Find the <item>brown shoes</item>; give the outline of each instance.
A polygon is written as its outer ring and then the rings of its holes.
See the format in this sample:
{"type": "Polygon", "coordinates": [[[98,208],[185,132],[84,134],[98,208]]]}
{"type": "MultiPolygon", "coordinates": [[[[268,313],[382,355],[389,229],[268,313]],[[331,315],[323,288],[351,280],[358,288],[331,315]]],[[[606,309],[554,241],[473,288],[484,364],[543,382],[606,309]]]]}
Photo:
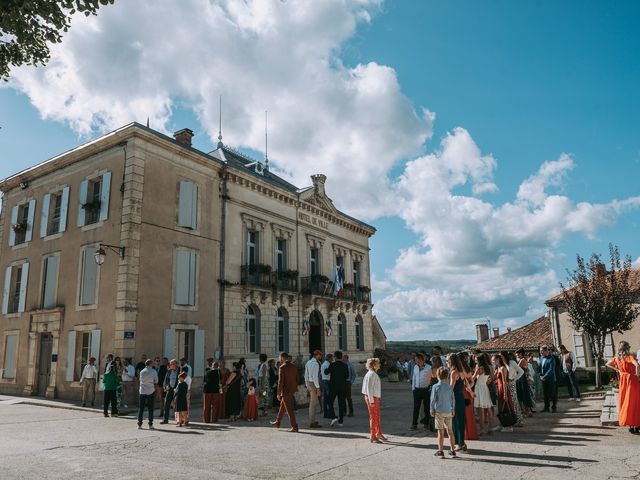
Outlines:
{"type": "Polygon", "coordinates": [[[298,433],[299,431],[297,426],[293,426],[295,427],[292,427],[287,431],[293,433],[298,433]]]}
{"type": "Polygon", "coordinates": [[[321,426],[318,422],[314,422],[310,424],[310,428],[315,429],[322,428],[322,424],[321,426]]]}

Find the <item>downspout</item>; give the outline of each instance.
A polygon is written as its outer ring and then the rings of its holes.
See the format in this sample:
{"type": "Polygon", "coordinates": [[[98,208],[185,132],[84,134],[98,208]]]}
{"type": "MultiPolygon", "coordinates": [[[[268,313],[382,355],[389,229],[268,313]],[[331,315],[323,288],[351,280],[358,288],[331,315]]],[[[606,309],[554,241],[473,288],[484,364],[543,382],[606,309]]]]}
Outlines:
{"type": "Polygon", "coordinates": [[[225,276],[226,220],[226,204],[228,197],[227,183],[228,177],[226,165],[220,173],[221,181],[220,189],[221,207],[221,221],[219,261],[219,334],[220,358],[224,358],[224,326],[225,310],[224,306],[226,277],[225,276]]]}
{"type": "MultiPolygon", "coordinates": [[[[299,273],[297,278],[301,279],[300,275],[299,258],[300,243],[299,232],[299,221],[298,217],[299,213],[299,194],[296,194],[298,198],[296,204],[295,226],[296,236],[296,268],[299,273]]],[[[298,354],[304,359],[301,349],[301,339],[303,328],[303,323],[301,307],[302,299],[301,290],[301,286],[299,283],[298,288],[298,303],[297,301],[298,309],[299,328],[298,339],[298,354]]]]}

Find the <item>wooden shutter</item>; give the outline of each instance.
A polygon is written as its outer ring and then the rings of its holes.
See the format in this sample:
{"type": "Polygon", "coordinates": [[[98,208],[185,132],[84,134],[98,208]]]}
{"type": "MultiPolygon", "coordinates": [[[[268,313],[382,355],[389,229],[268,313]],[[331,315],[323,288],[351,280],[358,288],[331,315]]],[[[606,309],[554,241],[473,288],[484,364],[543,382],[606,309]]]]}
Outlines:
{"type": "Polygon", "coordinates": [[[573,335],[575,351],[574,353],[576,358],[576,366],[581,367],[586,367],[585,351],[584,344],[584,339],[583,334],[575,331],[573,335]]]}
{"type": "Polygon", "coordinates": [[[13,224],[14,225],[17,223],[18,219],[18,214],[19,206],[17,205],[12,208],[11,213],[11,224],[9,228],[9,245],[14,247],[15,243],[15,232],[13,228],[13,224]]]}
{"type": "Polygon", "coordinates": [[[86,213],[83,207],[87,200],[88,184],[88,180],[83,180],[80,185],[79,197],[78,206],[78,215],[77,226],[81,227],[85,225],[85,221],[86,213]]]}
{"type": "Polygon", "coordinates": [[[26,228],[25,242],[28,242],[32,240],[34,223],[35,213],[36,201],[37,200],[33,199],[29,201],[28,206],[27,229],[26,228]]]}
{"type": "Polygon", "coordinates": [[[74,380],[75,356],[76,344],[76,331],[73,330],[68,332],[67,354],[66,377],[66,381],[70,382],[74,380]]]}
{"type": "Polygon", "coordinates": [[[48,256],[45,261],[45,273],[43,295],[43,308],[51,308],[55,307],[56,303],[57,276],[58,266],[58,256],[48,256]]]}
{"type": "Polygon", "coordinates": [[[82,257],[81,284],[80,301],[80,305],[91,305],[95,304],[96,292],[97,270],[97,265],[93,257],[95,246],[84,247],[82,257]]]}
{"type": "Polygon", "coordinates": [[[103,175],[102,180],[100,196],[100,208],[99,221],[103,221],[108,218],[110,197],[111,177],[112,176],[111,172],[108,172],[103,175]]]}
{"type": "Polygon", "coordinates": [[[65,187],[62,192],[62,201],[60,213],[60,217],[59,232],[63,232],[66,231],[68,210],[69,198],[69,194],[70,190],[69,187],[65,187]]]}
{"type": "Polygon", "coordinates": [[[197,204],[198,188],[193,182],[187,181],[180,181],[179,186],[179,200],[178,223],[179,226],[187,228],[196,229],[197,225],[197,204]]]}
{"type": "Polygon", "coordinates": [[[176,274],[175,283],[175,305],[189,305],[190,299],[189,291],[190,285],[190,270],[191,256],[188,250],[177,249],[176,252],[176,266],[175,270],[176,274]]]}
{"type": "Polygon", "coordinates": [[[196,292],[197,270],[197,253],[194,251],[189,251],[189,305],[196,306],[196,292]]]}
{"type": "Polygon", "coordinates": [[[610,334],[605,337],[605,347],[603,352],[604,358],[605,361],[614,357],[613,336],[610,334]]]}
{"type": "Polygon", "coordinates": [[[18,335],[8,335],[6,338],[4,357],[3,374],[3,378],[10,379],[14,379],[16,375],[16,363],[17,343],[18,335]]]}
{"type": "Polygon", "coordinates": [[[195,230],[197,228],[198,198],[198,187],[196,184],[192,184],[191,197],[191,217],[190,221],[191,225],[191,228],[195,230]]]}
{"type": "Polygon", "coordinates": [[[8,266],[5,272],[5,279],[3,293],[2,313],[7,315],[8,311],[9,298],[11,286],[12,266],[8,266]]]}
{"type": "Polygon", "coordinates": [[[101,335],[101,329],[95,329],[91,331],[91,338],[89,356],[92,356],[96,358],[96,366],[99,365],[100,359],[101,335]]]}
{"type": "Polygon", "coordinates": [[[162,355],[170,360],[175,358],[175,329],[164,329],[164,347],[163,351],[164,355],[162,355]]]}
{"type": "Polygon", "coordinates": [[[40,220],[40,237],[46,237],[47,235],[48,223],[48,219],[50,204],[51,195],[48,193],[44,195],[42,208],[40,220]]]}
{"type": "Polygon", "coordinates": [[[22,264],[22,269],[20,286],[19,299],[19,303],[18,312],[24,312],[25,310],[26,299],[28,279],[29,268],[29,264],[30,263],[26,262],[22,264]]]}
{"type": "Polygon", "coordinates": [[[204,330],[198,329],[194,331],[194,344],[193,371],[194,377],[200,377],[204,375],[204,330]]]}

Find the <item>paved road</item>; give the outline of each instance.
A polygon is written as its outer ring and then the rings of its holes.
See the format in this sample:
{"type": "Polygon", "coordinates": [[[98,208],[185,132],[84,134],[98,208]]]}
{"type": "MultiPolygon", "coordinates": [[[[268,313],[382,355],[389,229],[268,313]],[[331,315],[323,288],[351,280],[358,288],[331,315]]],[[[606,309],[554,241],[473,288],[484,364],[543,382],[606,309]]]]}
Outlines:
{"type": "MultiPolygon", "coordinates": [[[[348,419],[342,429],[303,430],[297,435],[269,427],[267,421],[209,425],[195,423],[188,429],[157,425],[157,431],[137,430],[134,417],[105,418],[97,411],[64,409],[17,403],[7,397],[0,397],[0,479],[148,479],[166,478],[213,479],[360,479],[423,479],[436,474],[438,479],[585,479],[640,478],[640,437],[628,435],[624,429],[598,426],[601,400],[586,400],[579,404],[563,401],[557,414],[540,414],[514,433],[497,433],[476,442],[470,442],[470,452],[455,460],[434,458],[435,438],[423,431],[407,433],[406,428],[410,422],[411,395],[407,385],[383,383],[383,429],[392,442],[382,445],[370,444],[367,437],[368,421],[360,395],[356,396],[356,416],[348,419]]],[[[302,428],[306,422],[304,411],[298,411],[302,428]]]]}

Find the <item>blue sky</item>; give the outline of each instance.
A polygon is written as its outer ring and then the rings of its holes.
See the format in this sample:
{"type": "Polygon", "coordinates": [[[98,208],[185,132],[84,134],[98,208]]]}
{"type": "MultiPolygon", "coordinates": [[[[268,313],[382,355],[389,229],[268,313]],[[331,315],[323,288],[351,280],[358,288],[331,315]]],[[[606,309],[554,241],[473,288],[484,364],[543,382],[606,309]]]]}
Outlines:
{"type": "Polygon", "coordinates": [[[225,142],[260,152],[263,109],[270,109],[270,157],[283,173],[300,184],[320,167],[329,177],[328,191],[340,207],[373,223],[379,230],[371,242],[375,310],[392,339],[474,337],[473,323],[488,316],[494,325],[517,327],[545,312],[542,301],[554,289],[577,254],[606,253],[610,241],[635,259],[640,257],[637,241],[640,216],[636,185],[640,167],[640,92],[640,39],[633,27],[640,11],[638,2],[468,1],[327,2],[317,6],[300,2],[211,2],[191,0],[193,15],[174,13],[171,2],[159,2],[157,9],[117,2],[94,19],[76,19],[66,42],[54,50],[50,67],[16,70],[13,81],[0,90],[0,176],[7,176],[129,121],[151,119],[151,126],[169,132],[188,126],[196,132],[196,146],[208,152],[217,133],[217,97],[225,95],[225,142]],[[126,28],[142,18],[158,28],[135,33],[126,28]],[[174,38],[162,39],[162,27],[169,16],[176,25],[174,38]],[[193,37],[179,35],[181,22],[193,37]],[[222,19],[235,26],[228,31],[219,23],[222,19]],[[109,31],[126,32],[116,40],[109,31]]]}

